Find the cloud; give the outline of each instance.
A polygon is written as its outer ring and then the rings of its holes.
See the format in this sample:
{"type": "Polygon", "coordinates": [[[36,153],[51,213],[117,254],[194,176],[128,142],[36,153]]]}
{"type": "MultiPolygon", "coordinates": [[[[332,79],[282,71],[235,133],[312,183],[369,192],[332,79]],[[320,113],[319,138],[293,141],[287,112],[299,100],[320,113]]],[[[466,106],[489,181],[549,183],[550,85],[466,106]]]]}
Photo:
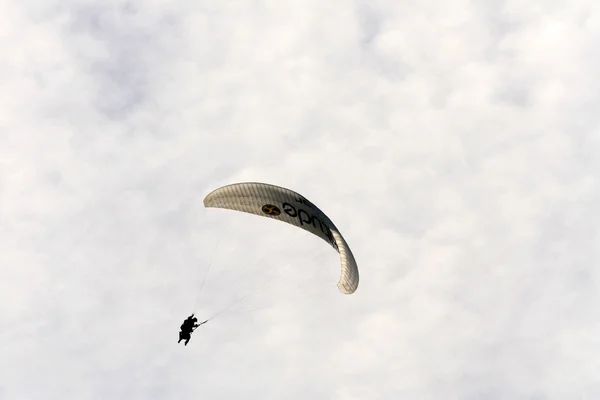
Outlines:
{"type": "Polygon", "coordinates": [[[598,93],[598,7],[592,2],[556,3],[503,1],[438,3],[377,1],[214,3],[152,1],[136,4],[116,0],[99,4],[87,2],[23,3],[2,6],[3,53],[0,131],[0,398],[141,398],[166,399],[186,397],[288,399],[564,399],[597,397],[598,275],[597,211],[598,93]],[[361,283],[355,295],[342,296],[335,287],[339,273],[338,256],[321,241],[283,224],[237,213],[203,209],[202,198],[219,185],[246,180],[270,182],[297,190],[327,212],[348,240],[361,269],[361,283]],[[188,347],[176,346],[177,328],[188,313],[211,316],[257,288],[258,292],[223,312],[197,331],[188,347]]]}

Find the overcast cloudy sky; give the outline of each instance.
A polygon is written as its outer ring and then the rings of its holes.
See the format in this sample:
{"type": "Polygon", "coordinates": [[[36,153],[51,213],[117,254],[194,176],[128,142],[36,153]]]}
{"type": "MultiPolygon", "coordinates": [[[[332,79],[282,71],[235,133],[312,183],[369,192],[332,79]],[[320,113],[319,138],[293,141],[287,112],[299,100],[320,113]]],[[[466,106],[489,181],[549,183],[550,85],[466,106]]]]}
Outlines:
{"type": "Polygon", "coordinates": [[[280,0],[234,1],[14,0],[0,6],[0,400],[112,399],[553,400],[600,400],[600,237],[598,233],[600,202],[600,4],[595,0],[428,0],[280,0]],[[218,186],[241,181],[269,182],[299,191],[329,214],[352,247],[362,275],[358,292],[349,296],[338,293],[339,257],[325,242],[292,226],[246,214],[203,208],[203,197],[218,186]],[[176,343],[180,323],[192,311],[202,319],[220,313],[195,333],[188,347],[176,343]]]}

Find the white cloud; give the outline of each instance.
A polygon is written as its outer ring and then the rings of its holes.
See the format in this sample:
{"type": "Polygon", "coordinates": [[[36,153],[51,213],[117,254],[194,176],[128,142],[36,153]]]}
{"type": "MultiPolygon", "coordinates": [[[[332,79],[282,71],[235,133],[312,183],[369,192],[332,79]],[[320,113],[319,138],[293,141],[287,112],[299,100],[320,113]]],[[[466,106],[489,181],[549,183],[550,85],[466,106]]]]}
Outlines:
{"type": "Polygon", "coordinates": [[[26,399],[57,398],[171,399],[185,397],[287,399],[590,399],[598,397],[598,272],[598,177],[600,58],[597,53],[600,9],[594,1],[368,2],[267,1],[250,3],[148,2],[133,4],[116,0],[109,2],[13,3],[0,7],[4,61],[0,67],[0,267],[0,397],[26,399]],[[293,228],[251,216],[202,208],[202,197],[220,185],[246,180],[273,182],[301,192],[331,215],[354,250],[361,272],[361,284],[354,296],[337,293],[338,258],[324,243],[293,228]],[[193,307],[200,317],[211,315],[265,282],[266,287],[201,328],[186,348],[176,344],[177,327],[193,307]],[[197,293],[218,239],[219,245],[205,288],[197,293]]]}

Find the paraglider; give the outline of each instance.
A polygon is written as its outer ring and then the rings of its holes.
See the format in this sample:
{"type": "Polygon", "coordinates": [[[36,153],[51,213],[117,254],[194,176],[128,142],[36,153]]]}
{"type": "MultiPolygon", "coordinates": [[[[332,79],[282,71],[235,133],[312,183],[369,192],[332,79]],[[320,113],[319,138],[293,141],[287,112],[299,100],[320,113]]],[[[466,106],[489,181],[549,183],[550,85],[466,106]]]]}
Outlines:
{"type": "Polygon", "coordinates": [[[198,327],[203,324],[209,321],[207,320],[201,323],[197,323],[198,319],[192,313],[183,323],[180,328],[181,330],[179,333],[179,339],[178,343],[185,339],[184,345],[187,346],[188,342],[190,341],[192,332],[198,327]]]}
{"type": "MultiPolygon", "coordinates": [[[[274,219],[290,224],[309,232],[325,241],[337,251],[340,257],[341,267],[341,274],[337,285],[340,292],[344,294],[352,294],[357,290],[359,282],[359,273],[357,264],[349,245],[329,217],[314,204],[298,193],[286,188],[270,184],[254,182],[246,182],[227,185],[214,190],[204,198],[204,207],[209,208],[219,208],[243,212],[274,219]]],[[[249,294],[238,299],[228,306],[199,324],[198,319],[192,314],[184,321],[180,328],[178,344],[183,340],[186,347],[194,330],[249,296],[249,294]]]]}
{"type": "Polygon", "coordinates": [[[278,220],[295,226],[314,234],[331,245],[340,254],[341,268],[341,275],[338,282],[338,288],[342,294],[351,294],[355,292],[359,283],[359,273],[356,261],[347,243],[333,222],[317,207],[300,194],[288,189],[270,184],[253,182],[233,184],[221,187],[208,194],[204,200],[204,207],[209,208],[218,208],[238,211],[278,220]]]}

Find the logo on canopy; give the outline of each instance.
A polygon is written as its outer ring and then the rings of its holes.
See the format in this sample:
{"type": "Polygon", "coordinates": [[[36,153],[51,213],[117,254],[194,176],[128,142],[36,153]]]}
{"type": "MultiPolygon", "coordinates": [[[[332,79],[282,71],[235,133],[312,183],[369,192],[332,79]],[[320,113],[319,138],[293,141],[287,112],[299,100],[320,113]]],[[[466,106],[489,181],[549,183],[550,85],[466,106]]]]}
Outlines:
{"type": "Polygon", "coordinates": [[[279,208],[277,206],[269,204],[266,204],[262,206],[262,212],[268,215],[273,216],[277,216],[281,214],[281,212],[279,208]]]}

